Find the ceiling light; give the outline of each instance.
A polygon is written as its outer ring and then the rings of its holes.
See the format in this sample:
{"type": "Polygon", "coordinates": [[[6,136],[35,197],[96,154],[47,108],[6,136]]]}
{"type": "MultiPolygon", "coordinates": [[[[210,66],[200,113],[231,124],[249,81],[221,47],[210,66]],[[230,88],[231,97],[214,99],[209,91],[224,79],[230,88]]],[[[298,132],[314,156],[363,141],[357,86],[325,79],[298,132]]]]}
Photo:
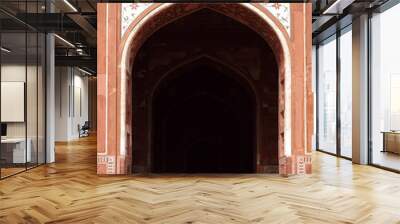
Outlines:
{"type": "Polygon", "coordinates": [[[67,0],[63,0],[65,4],[69,6],[74,12],[78,12],[77,8],[76,8],[67,0]]]}
{"type": "Polygon", "coordinates": [[[84,74],[91,75],[89,76],[93,75],[93,74],[85,70],[78,67],[78,70],[84,73],[84,74]]]}
{"type": "Polygon", "coordinates": [[[8,53],[9,53],[12,51],[4,47],[1,47],[1,49],[0,47],[1,51],[8,53]]]}
{"type": "Polygon", "coordinates": [[[337,0],[334,2],[324,10],[322,14],[325,15],[335,15],[342,14],[344,9],[346,8],[354,2],[356,0],[337,0]]]}
{"type": "Polygon", "coordinates": [[[75,48],[75,45],[68,41],[62,37],[56,34],[53,35],[63,42],[73,48],[75,48]]]}
{"type": "Polygon", "coordinates": [[[338,5],[340,1],[341,0],[336,0],[336,1],[323,11],[322,14],[330,14],[332,10],[336,10],[338,5]]]}

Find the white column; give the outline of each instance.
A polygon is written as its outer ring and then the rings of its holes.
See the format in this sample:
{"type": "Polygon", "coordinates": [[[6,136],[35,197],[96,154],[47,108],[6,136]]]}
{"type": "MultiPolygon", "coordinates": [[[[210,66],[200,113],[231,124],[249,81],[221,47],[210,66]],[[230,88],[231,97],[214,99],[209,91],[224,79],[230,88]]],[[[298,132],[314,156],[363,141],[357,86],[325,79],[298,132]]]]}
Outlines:
{"type": "Polygon", "coordinates": [[[46,53],[46,61],[47,65],[46,70],[46,106],[46,139],[46,163],[50,163],[55,162],[55,147],[54,143],[55,125],[55,49],[54,34],[47,34],[46,39],[47,50],[46,53]]]}
{"type": "Polygon", "coordinates": [[[352,158],[354,163],[361,164],[368,164],[368,15],[363,15],[353,20],[352,29],[353,32],[352,37],[353,54],[352,56],[353,68],[352,91],[353,96],[352,105],[352,158]]]}

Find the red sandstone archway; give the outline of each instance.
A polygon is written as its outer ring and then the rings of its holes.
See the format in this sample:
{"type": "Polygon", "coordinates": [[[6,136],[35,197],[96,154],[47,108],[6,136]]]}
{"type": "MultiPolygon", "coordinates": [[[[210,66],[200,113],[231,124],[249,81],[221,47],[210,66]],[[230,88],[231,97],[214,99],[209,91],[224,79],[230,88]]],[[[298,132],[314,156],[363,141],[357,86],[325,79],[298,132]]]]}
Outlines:
{"type": "MultiPolygon", "coordinates": [[[[274,51],[279,67],[280,86],[279,87],[279,116],[278,120],[279,124],[279,142],[278,140],[279,157],[290,156],[291,152],[290,106],[290,97],[284,97],[290,95],[290,85],[291,75],[290,54],[291,48],[286,31],[280,23],[266,10],[262,10],[255,5],[249,4],[168,4],[155,7],[146,13],[142,20],[131,26],[123,38],[121,56],[121,102],[126,102],[126,105],[121,107],[121,111],[125,109],[127,112],[131,107],[133,102],[129,102],[129,97],[124,98],[124,96],[130,96],[132,86],[129,81],[135,57],[140,47],[148,37],[162,27],[176,19],[194,12],[201,9],[206,8],[213,10],[232,18],[246,25],[262,36],[274,51]],[[127,79],[126,90],[122,87],[127,79]]],[[[131,133],[130,127],[131,117],[127,117],[121,116],[121,127],[126,123],[127,129],[122,128],[121,133],[131,133]]],[[[128,136],[121,135],[121,149],[125,149],[125,153],[128,154],[131,144],[124,145],[125,142],[129,142],[128,136]]]]}
{"type": "MultiPolygon", "coordinates": [[[[132,73],[133,107],[132,111],[133,115],[132,128],[133,128],[132,163],[133,173],[140,173],[150,171],[157,164],[163,164],[161,160],[154,161],[152,155],[156,155],[154,146],[160,147],[160,142],[163,138],[152,139],[151,133],[159,133],[163,126],[152,126],[150,122],[154,120],[149,114],[159,111],[163,108],[151,109],[152,95],[150,91],[160,85],[165,86],[164,78],[170,77],[178,69],[199,64],[213,67],[252,89],[253,93],[258,100],[257,117],[258,130],[252,129],[243,134],[243,142],[248,142],[239,148],[232,147],[231,142],[209,142],[210,149],[217,144],[221,144],[215,152],[227,155],[218,165],[216,170],[230,172],[221,164],[234,158],[234,152],[245,147],[247,152],[255,152],[251,172],[259,172],[278,173],[278,167],[278,77],[278,68],[273,51],[261,36],[245,25],[229,17],[210,9],[201,9],[171,22],[151,35],[142,46],[136,58],[132,73]],[[254,132],[252,141],[244,141],[250,132],[254,132]],[[232,153],[227,153],[227,149],[233,149],[232,153]],[[232,71],[232,66],[236,72],[232,71]]],[[[197,134],[191,135],[192,144],[206,139],[215,140],[218,135],[207,139],[208,132],[203,130],[200,124],[197,134]]],[[[166,156],[173,155],[174,158],[190,154],[190,150],[182,149],[182,153],[173,153],[177,147],[172,147],[166,156]]],[[[232,93],[224,92],[223,97],[217,93],[222,101],[227,105],[234,103],[228,99],[232,93]]],[[[190,91],[199,88],[203,88],[199,79],[199,86],[193,85],[185,95],[191,95],[190,91]]],[[[232,89],[228,82],[219,83],[221,89],[232,89]]],[[[242,115],[241,121],[248,120],[257,120],[251,115],[242,115]]],[[[206,88],[201,90],[202,94],[206,92],[212,95],[217,92],[206,88]]],[[[237,115],[244,108],[237,105],[237,111],[228,112],[237,115]]],[[[232,127],[218,133],[228,133],[236,128],[232,127]]],[[[181,135],[177,135],[176,141],[185,142],[181,135]]],[[[165,99],[171,106],[178,102],[165,99]]],[[[205,118],[201,113],[195,116],[199,119],[205,118]]],[[[176,90],[169,90],[164,94],[168,95],[170,91],[177,94],[176,90]]],[[[187,128],[186,124],[193,123],[188,121],[180,128],[187,128]]],[[[244,123],[232,121],[238,126],[244,123]]],[[[175,166],[186,159],[176,161],[175,166]]],[[[195,127],[191,127],[185,134],[189,133],[195,127]]],[[[239,100],[242,95],[238,94],[235,98],[239,100]]],[[[236,87],[236,92],[241,93],[240,88],[236,87]]],[[[208,120],[206,118],[202,123],[206,124],[208,120]]],[[[161,168],[153,171],[162,172],[161,168]]],[[[231,171],[238,172],[237,167],[231,171]]],[[[173,129],[178,133],[181,129],[173,129]]],[[[209,83],[215,83],[219,78],[209,83]]],[[[241,133],[241,127],[236,131],[241,133]]],[[[185,74],[191,75],[193,71],[185,74]]],[[[218,127],[210,129],[215,131],[218,127]]],[[[212,124],[218,124],[217,120],[212,124]]],[[[162,136],[168,136],[167,132],[162,136]]],[[[211,121],[213,116],[209,115],[211,121]]],[[[203,167],[206,173],[207,168],[203,167]]],[[[199,111],[203,110],[200,106],[199,111]]],[[[185,117],[186,113],[181,116],[185,117]]],[[[190,81],[186,84],[190,85],[190,81]]]]}
{"type": "MultiPolygon", "coordinates": [[[[308,33],[311,29],[311,24],[307,24],[311,17],[311,9],[309,4],[291,4],[292,31],[291,38],[278,20],[260,5],[255,3],[229,4],[167,4],[153,4],[134,21],[121,39],[117,38],[117,43],[122,42],[115,52],[108,51],[116,48],[106,45],[111,43],[107,36],[105,40],[100,37],[98,41],[103,47],[99,47],[99,63],[104,62],[104,55],[106,55],[106,67],[108,55],[116,55],[117,69],[116,79],[111,88],[99,89],[99,95],[102,96],[102,91],[115,98],[107,103],[107,95],[99,100],[99,108],[106,104],[106,115],[100,118],[106,118],[105,126],[106,130],[98,135],[105,138],[105,147],[99,142],[98,165],[107,164],[107,171],[102,168],[98,173],[129,173],[131,169],[130,164],[131,159],[130,150],[131,145],[130,138],[132,132],[130,124],[132,115],[129,110],[132,103],[129,98],[132,85],[131,76],[132,66],[139,48],[150,35],[167,24],[176,19],[203,8],[211,9],[234,19],[248,26],[260,35],[271,47],[274,51],[279,67],[279,156],[280,174],[287,174],[311,172],[309,152],[311,140],[312,126],[312,98],[310,73],[311,69],[311,60],[306,52],[311,50],[311,37],[308,33]],[[110,133],[115,133],[106,125],[112,121],[117,122],[116,126],[110,123],[112,128],[116,127],[116,134],[111,137],[110,133]],[[114,148],[109,149],[110,141],[116,143],[114,148]],[[116,111],[109,109],[111,103],[116,106],[116,111]],[[292,56],[296,56],[296,63],[292,64],[292,56]],[[107,150],[115,151],[116,158],[112,158],[113,153],[107,150]],[[296,130],[296,135],[292,136],[292,128],[296,130]],[[294,101],[290,100],[294,97],[294,101]]],[[[119,9],[115,10],[115,6],[107,3],[105,8],[100,7],[99,14],[107,20],[111,18],[109,13],[119,16],[119,9]],[[111,13],[109,6],[114,9],[111,13]]],[[[99,33],[107,33],[119,32],[119,17],[116,23],[106,21],[107,24],[116,24],[117,28],[108,26],[104,29],[99,29],[99,33]]],[[[105,83],[111,76],[114,82],[114,76],[107,75],[98,82],[105,83]]]]}

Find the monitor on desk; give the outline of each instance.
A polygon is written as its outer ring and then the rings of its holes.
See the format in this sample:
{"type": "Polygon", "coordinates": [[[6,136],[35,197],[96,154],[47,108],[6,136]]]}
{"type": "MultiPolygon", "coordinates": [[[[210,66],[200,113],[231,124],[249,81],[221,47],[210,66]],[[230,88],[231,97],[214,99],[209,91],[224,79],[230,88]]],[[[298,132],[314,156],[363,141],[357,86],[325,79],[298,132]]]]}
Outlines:
{"type": "Polygon", "coordinates": [[[1,123],[1,137],[2,139],[6,137],[7,135],[7,124],[5,123],[1,123]]]}

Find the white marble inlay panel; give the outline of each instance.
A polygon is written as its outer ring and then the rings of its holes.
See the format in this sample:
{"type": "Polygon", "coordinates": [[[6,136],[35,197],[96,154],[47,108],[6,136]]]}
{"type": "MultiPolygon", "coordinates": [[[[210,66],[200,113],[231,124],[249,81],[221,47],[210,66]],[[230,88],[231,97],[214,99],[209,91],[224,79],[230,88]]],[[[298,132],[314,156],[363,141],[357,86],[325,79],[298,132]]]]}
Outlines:
{"type": "Polygon", "coordinates": [[[153,3],[120,3],[122,4],[121,9],[121,37],[125,33],[129,26],[134,20],[136,18],[147,8],[153,3]]]}
{"type": "MultiPolygon", "coordinates": [[[[121,37],[125,33],[129,26],[145,9],[149,7],[153,3],[122,3],[121,18],[121,37]]],[[[290,3],[259,3],[271,12],[271,14],[275,16],[281,23],[285,27],[290,37],[290,3]]]]}
{"type": "Polygon", "coordinates": [[[290,30],[291,26],[290,17],[290,3],[259,3],[263,6],[268,9],[271,13],[273,15],[278,19],[285,28],[290,36],[290,30]]]}

